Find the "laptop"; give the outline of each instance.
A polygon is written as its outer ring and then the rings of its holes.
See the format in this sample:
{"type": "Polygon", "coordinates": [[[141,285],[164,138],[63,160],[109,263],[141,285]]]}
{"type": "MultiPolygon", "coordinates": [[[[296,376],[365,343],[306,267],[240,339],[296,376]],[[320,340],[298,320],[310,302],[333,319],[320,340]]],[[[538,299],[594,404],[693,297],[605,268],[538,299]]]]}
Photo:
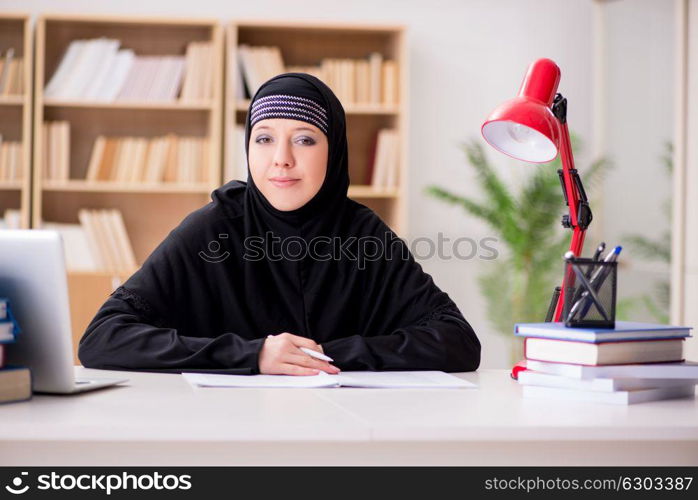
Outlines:
{"type": "Polygon", "coordinates": [[[73,350],[68,291],[63,244],[60,234],[56,231],[35,229],[27,230],[1,229],[0,234],[0,297],[7,297],[21,331],[16,342],[6,346],[7,364],[25,365],[31,369],[33,392],[68,394],[82,392],[118,384],[129,380],[120,378],[75,378],[73,363],[73,350]]]}

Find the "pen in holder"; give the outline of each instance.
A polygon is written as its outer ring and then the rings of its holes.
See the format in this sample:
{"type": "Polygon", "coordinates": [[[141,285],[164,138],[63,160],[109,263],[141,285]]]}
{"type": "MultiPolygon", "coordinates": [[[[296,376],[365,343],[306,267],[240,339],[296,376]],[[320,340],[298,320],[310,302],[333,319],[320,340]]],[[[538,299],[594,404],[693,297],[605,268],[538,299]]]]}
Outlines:
{"type": "Polygon", "coordinates": [[[617,262],[574,257],[566,258],[563,288],[564,292],[564,302],[563,315],[566,327],[615,328],[617,281],[617,262]]]}

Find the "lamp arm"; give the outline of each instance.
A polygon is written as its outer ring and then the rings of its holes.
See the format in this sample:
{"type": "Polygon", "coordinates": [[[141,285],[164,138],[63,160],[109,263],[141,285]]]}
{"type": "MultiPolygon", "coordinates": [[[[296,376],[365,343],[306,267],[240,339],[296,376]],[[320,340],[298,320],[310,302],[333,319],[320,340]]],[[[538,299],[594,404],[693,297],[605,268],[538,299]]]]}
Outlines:
{"type": "MultiPolygon", "coordinates": [[[[570,250],[576,256],[581,256],[586,230],[591,222],[593,217],[581,179],[575,167],[566,116],[567,108],[567,100],[559,92],[554,99],[552,109],[553,113],[559,121],[561,126],[560,151],[562,169],[558,170],[565,199],[570,213],[562,216],[562,226],[574,229],[570,245],[570,250]]],[[[563,285],[558,293],[557,289],[553,296],[553,300],[557,299],[553,321],[560,322],[565,299],[563,279],[563,285]]]]}

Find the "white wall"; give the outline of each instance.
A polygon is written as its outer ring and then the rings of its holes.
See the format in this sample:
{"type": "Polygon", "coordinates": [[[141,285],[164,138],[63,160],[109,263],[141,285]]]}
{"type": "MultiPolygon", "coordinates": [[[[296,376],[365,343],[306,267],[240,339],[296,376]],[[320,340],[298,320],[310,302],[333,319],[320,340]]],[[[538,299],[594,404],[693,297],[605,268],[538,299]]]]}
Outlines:
{"type": "MultiPolygon", "coordinates": [[[[599,208],[599,224],[603,238],[609,245],[623,243],[627,234],[639,234],[655,240],[669,229],[670,221],[662,208],[672,197],[672,177],[666,173],[660,159],[665,141],[673,141],[674,132],[675,52],[675,22],[674,3],[663,0],[622,0],[604,3],[602,8],[604,45],[603,84],[606,105],[602,111],[601,117],[604,133],[602,153],[613,161],[614,166],[603,185],[603,203],[599,208]]],[[[657,282],[669,279],[670,270],[668,265],[639,258],[631,246],[625,245],[619,277],[619,295],[623,297],[640,296],[651,292],[657,282]]],[[[653,317],[640,308],[633,311],[633,317],[639,320],[653,321],[653,317]]]]}
{"type": "MultiPolygon", "coordinates": [[[[514,96],[529,63],[540,57],[553,58],[563,70],[560,89],[569,99],[569,127],[588,143],[591,137],[592,29],[592,0],[434,0],[430,1],[366,0],[305,0],[301,2],[274,0],[257,0],[250,2],[211,0],[184,1],[180,0],[111,0],[0,0],[0,10],[39,13],[93,13],[211,17],[226,20],[234,18],[252,18],[353,21],[403,23],[409,27],[410,83],[410,162],[409,237],[434,236],[440,231],[453,240],[462,236],[477,238],[491,235],[490,231],[458,210],[449,208],[423,195],[424,185],[438,183],[470,195],[477,195],[472,171],[457,144],[467,139],[478,138],[481,124],[490,111],[503,100],[514,96]]],[[[493,334],[484,314],[484,305],[477,288],[476,277],[487,265],[486,261],[445,261],[434,259],[422,262],[438,284],[453,297],[481,337],[483,344],[483,367],[508,367],[507,343],[503,337],[493,334]]],[[[535,167],[508,161],[491,150],[491,159],[505,172],[519,179],[535,167]]],[[[578,166],[587,165],[587,154],[577,157],[578,166]]]]}

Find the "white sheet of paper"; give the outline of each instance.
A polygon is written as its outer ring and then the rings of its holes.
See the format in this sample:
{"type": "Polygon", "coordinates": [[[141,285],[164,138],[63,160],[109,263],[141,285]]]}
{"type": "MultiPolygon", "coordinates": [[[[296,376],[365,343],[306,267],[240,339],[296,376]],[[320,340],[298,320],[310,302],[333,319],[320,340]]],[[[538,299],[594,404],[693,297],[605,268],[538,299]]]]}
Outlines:
{"type": "Polygon", "coordinates": [[[338,375],[329,375],[323,372],[313,376],[265,375],[231,375],[196,373],[183,373],[184,378],[192,385],[202,387],[294,388],[352,387],[375,388],[476,388],[477,385],[441,371],[389,371],[383,372],[355,371],[353,372],[343,372],[338,375]]]}

